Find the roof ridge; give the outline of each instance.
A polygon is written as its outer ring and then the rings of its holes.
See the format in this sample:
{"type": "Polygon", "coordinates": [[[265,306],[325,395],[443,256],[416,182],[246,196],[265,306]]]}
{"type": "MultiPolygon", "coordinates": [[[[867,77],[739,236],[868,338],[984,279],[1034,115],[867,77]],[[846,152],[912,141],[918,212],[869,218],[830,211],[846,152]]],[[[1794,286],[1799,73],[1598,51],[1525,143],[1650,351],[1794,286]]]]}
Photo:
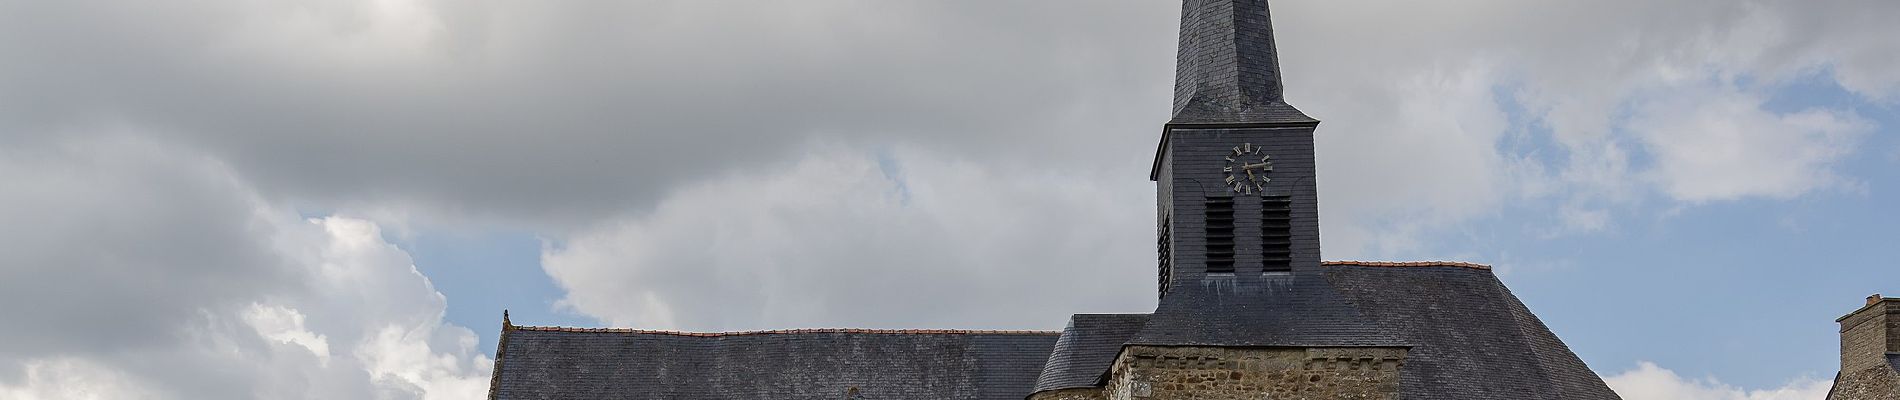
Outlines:
{"type": "Polygon", "coordinates": [[[948,334],[1017,335],[1059,335],[1061,331],[1017,330],[973,330],[951,329],[879,329],[833,328],[790,329],[718,332],[697,332],[624,328],[592,328],[549,326],[514,326],[513,330],[551,332],[651,334],[696,337],[716,337],[785,334],[812,334],[835,333],[913,335],[948,334]]]}
{"type": "Polygon", "coordinates": [[[1488,265],[1467,262],[1447,261],[1421,261],[1401,262],[1379,261],[1368,261],[1334,260],[1334,261],[1321,261],[1321,266],[1351,266],[1374,267],[1455,267],[1489,271],[1493,268],[1488,265]]]}

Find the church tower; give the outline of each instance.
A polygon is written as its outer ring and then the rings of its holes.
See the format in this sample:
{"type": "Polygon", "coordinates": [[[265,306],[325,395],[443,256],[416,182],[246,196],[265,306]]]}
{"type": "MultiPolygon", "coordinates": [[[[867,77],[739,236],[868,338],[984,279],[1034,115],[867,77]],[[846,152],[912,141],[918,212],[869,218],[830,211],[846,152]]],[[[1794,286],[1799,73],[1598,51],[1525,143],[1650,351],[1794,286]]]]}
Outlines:
{"type": "Polygon", "coordinates": [[[1159,306],[1125,345],[1104,385],[1107,398],[1253,398],[1257,395],[1295,393],[1313,398],[1396,398],[1397,373],[1410,347],[1365,316],[1329,283],[1321,264],[1314,135],[1319,123],[1286,102],[1267,0],[1185,0],[1182,13],[1173,115],[1163,130],[1150,178],[1157,185],[1159,306]],[[1263,376],[1302,377],[1266,388],[1179,386],[1171,383],[1207,372],[1210,365],[1258,372],[1263,376]]]}
{"type": "Polygon", "coordinates": [[[1370,345],[1394,344],[1341,298],[1321,274],[1314,135],[1319,122],[1286,103],[1267,0],[1185,0],[1183,6],[1173,118],[1165,125],[1150,178],[1158,189],[1158,280],[1161,302],[1149,325],[1133,342],[1161,345],[1370,345]]]}
{"type": "Polygon", "coordinates": [[[1159,284],[1163,299],[1177,286],[1205,281],[1208,277],[1275,276],[1319,266],[1319,253],[1313,139],[1318,122],[1285,102],[1266,0],[1186,0],[1182,14],[1173,115],[1163,131],[1150,179],[1157,182],[1160,233],[1159,284]]]}

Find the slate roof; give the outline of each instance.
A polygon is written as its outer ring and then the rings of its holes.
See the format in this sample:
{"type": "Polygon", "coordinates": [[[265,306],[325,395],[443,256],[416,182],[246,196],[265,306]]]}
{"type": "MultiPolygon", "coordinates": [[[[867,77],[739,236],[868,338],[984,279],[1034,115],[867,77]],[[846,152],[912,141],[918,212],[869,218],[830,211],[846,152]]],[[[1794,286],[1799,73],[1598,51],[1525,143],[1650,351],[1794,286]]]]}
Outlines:
{"type": "Polygon", "coordinates": [[[1267,276],[1251,274],[1210,275],[1195,281],[1171,287],[1143,329],[1129,340],[1129,344],[1163,346],[1280,346],[1297,347],[1320,346],[1401,346],[1406,344],[1368,319],[1357,310],[1315,270],[1297,270],[1291,275],[1267,276]]]}
{"type": "Polygon", "coordinates": [[[1278,124],[1318,122],[1285,102],[1280,71],[1267,0],[1185,0],[1183,6],[1181,32],[1177,58],[1177,80],[1171,125],[1192,124],[1278,124]]]}
{"type": "MultiPolygon", "coordinates": [[[[1160,321],[1147,314],[1077,314],[1063,332],[827,329],[722,333],[504,326],[491,391],[491,399],[841,399],[854,386],[863,399],[1021,399],[1036,391],[1095,387],[1121,349],[1143,327],[1160,321]]],[[[1403,399],[1414,400],[1508,400],[1531,399],[1608,400],[1619,398],[1497,279],[1486,266],[1458,263],[1327,262],[1323,270],[1324,281],[1346,305],[1410,349],[1399,379],[1403,399]]],[[[1888,357],[1900,370],[1900,354],[1888,357]]]]}
{"type": "Polygon", "coordinates": [[[490,393],[490,399],[659,399],[682,400],[711,399],[843,399],[853,387],[863,399],[978,399],[1019,400],[1031,390],[1058,336],[1057,332],[1015,331],[892,330],[827,329],[724,333],[692,333],[612,329],[517,327],[504,326],[490,393]]]}
{"type": "Polygon", "coordinates": [[[1325,272],[1327,279],[1351,302],[1375,323],[1412,345],[1400,373],[1402,397],[1409,400],[1538,399],[1619,399],[1612,391],[1494,276],[1488,267],[1463,264],[1331,262],[1325,272]]]}
{"type": "MultiPolygon", "coordinates": [[[[1838,371],[1829,391],[1824,398],[1829,400],[1849,397],[1839,397],[1840,391],[1854,384],[1842,380],[1848,378],[1851,371],[1838,371]]],[[[1862,390],[1871,390],[1877,393],[1882,390],[1889,392],[1900,392],[1900,387],[1892,386],[1900,383],[1890,380],[1870,382],[1872,387],[1862,387],[1862,390]]],[[[1900,353],[1886,353],[1887,365],[1890,369],[1889,376],[1900,376],[1900,353]]],[[[1856,391],[1855,395],[1864,396],[1868,394],[1856,391]]],[[[1877,365],[1874,369],[1880,369],[1877,365]]]]}
{"type": "Polygon", "coordinates": [[[1034,391],[1038,392],[1063,389],[1095,387],[1100,379],[1126,342],[1146,324],[1149,314],[1075,314],[1063,331],[1037,380],[1034,391]]]}
{"type": "MultiPolygon", "coordinates": [[[[1324,280],[1366,319],[1410,348],[1400,374],[1401,397],[1410,400],[1506,400],[1533,399],[1596,400],[1620,399],[1498,280],[1487,266],[1465,263],[1435,262],[1341,262],[1324,262],[1324,280]]],[[[1090,360],[1094,365],[1076,362],[1055,366],[1055,355],[1037,385],[1037,391],[1067,388],[1084,377],[1095,378],[1108,371],[1121,346],[1087,346],[1077,354],[1061,355],[1065,350],[1058,344],[1058,356],[1072,360],[1090,360]]],[[[1076,322],[1064,332],[1065,340],[1082,327],[1117,327],[1109,324],[1076,322]]],[[[1081,314],[1076,321],[1088,321],[1081,314]]]]}

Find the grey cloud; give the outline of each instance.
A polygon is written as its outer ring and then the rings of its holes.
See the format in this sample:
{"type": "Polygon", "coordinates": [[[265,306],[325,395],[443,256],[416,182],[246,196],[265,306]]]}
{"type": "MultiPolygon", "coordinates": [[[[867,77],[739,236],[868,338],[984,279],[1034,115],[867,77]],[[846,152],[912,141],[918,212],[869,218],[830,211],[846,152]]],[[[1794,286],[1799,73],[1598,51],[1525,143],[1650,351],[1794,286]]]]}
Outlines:
{"type": "MultiPolygon", "coordinates": [[[[64,303],[0,311],[9,320],[88,328],[70,337],[28,335],[0,343],[0,361],[59,356],[146,360],[206,357],[177,343],[195,332],[242,332],[231,316],[258,299],[297,303],[299,260],[260,240],[285,218],[253,216],[260,204],[326,210],[393,209],[421,220],[491,222],[552,237],[544,267],[570,290],[567,305],[616,323],[717,328],[821,324],[1021,327],[1063,312],[1139,310],[1151,273],[1147,163],[1167,109],[1178,4],[1170,1],[906,2],[879,1],[475,2],[424,1],[154,2],[82,0],[0,4],[0,176],[29,190],[6,190],[3,230],[5,301],[64,303]],[[869,169],[881,151],[912,170],[900,185],[869,169]],[[180,320],[198,324],[149,336],[111,327],[177,327],[180,320]],[[137,137],[119,150],[66,145],[137,137]],[[964,296],[969,293],[1035,293],[1040,297],[964,296]],[[199,307],[224,317],[196,319],[199,307]]],[[[1817,73],[1871,99],[1892,97],[1895,7],[1888,1],[1603,1],[1558,3],[1491,0],[1275,2],[1290,100],[1319,118],[1328,258],[1432,252],[1426,233],[1483,214],[1508,201],[1538,208],[1541,200],[1580,210],[1623,210],[1625,193],[1668,193],[1640,177],[1651,167],[1630,161],[1633,143],[1666,143],[1620,131],[1619,109],[1658,90],[1711,89],[1695,83],[1753,77],[1770,86],[1817,73]],[[1514,99],[1561,149],[1555,162],[1497,148],[1514,133],[1499,103],[1514,99]]],[[[315,325],[378,304],[369,299],[327,307],[291,303],[315,325]]],[[[303,361],[283,343],[248,337],[245,349],[266,349],[295,376],[303,361]]],[[[151,381],[183,380],[197,375],[151,362],[126,366],[151,381]]],[[[362,341],[366,333],[321,324],[334,344],[362,341]]],[[[239,387],[259,376],[234,373],[205,379],[239,387]]],[[[326,378],[357,392],[364,371],[326,378]]],[[[388,278],[404,286],[391,291],[426,297],[416,280],[388,278]]],[[[376,319],[416,320],[426,307],[376,319]]],[[[1706,190],[1733,198],[1754,191],[1706,190]]]]}
{"type": "Polygon", "coordinates": [[[921,143],[965,154],[1014,153],[1020,157],[1078,158],[1148,144],[1165,104],[1169,35],[1143,34],[1172,24],[1170,5],[1158,3],[1035,2],[1010,5],[863,1],[619,3],[407,2],[304,2],[266,7],[246,2],[204,1],[184,6],[94,1],[0,4],[0,53],[15,61],[0,72],[0,119],[14,135],[50,127],[123,123],[144,127],[175,141],[210,150],[270,193],[335,204],[413,204],[415,209],[536,224],[551,220],[586,220],[627,207],[643,207],[673,185],[758,161],[786,160],[790,149],[818,137],[921,143]],[[1130,104],[1152,104],[1145,118],[1099,118],[1095,110],[1145,109],[1130,104]],[[995,144],[1015,141],[1028,146],[999,148],[995,144]]]}
{"type": "MultiPolygon", "coordinates": [[[[842,0],[787,3],[719,1],[607,3],[570,2],[308,1],[266,5],[218,0],[163,5],[98,1],[0,3],[0,52],[12,60],[0,73],[0,131],[16,142],[47,139],[27,132],[82,132],[116,124],[131,125],[222,158],[267,194],[326,209],[397,209],[421,219],[490,221],[558,232],[624,212],[643,212],[678,186],[767,162],[787,162],[813,140],[843,140],[871,145],[914,144],[939,152],[1032,169],[1059,169],[1085,162],[1136,178],[1166,111],[1176,10],[1175,2],[893,2],[842,0]]],[[[1291,100],[1321,118],[1329,216],[1348,232],[1430,217],[1430,225],[1453,223],[1490,208],[1528,180],[1565,180],[1601,193],[1630,193],[1627,139],[1612,136],[1618,108],[1677,73],[1785,77],[1826,68],[1852,89],[1875,97],[1900,79],[1884,61],[1894,53],[1879,16],[1897,12],[1879,0],[1829,3],[1701,0],[1545,3],[1474,0],[1455,2],[1277,2],[1291,100]],[[1570,155],[1553,165],[1533,165],[1494,146],[1505,135],[1499,102],[1522,101],[1570,155]],[[1513,99],[1496,97],[1498,87],[1520,88],[1513,99]],[[1397,198],[1439,199],[1424,207],[1397,198]]]]}
{"type": "Polygon", "coordinates": [[[368,222],[337,218],[307,222],[286,208],[266,203],[222,164],[178,148],[122,137],[0,149],[0,221],[0,305],[0,318],[17,328],[0,332],[0,397],[18,399],[93,397],[170,399],[309,398],[430,398],[467,398],[483,389],[487,367],[469,330],[442,324],[443,300],[409,264],[408,256],[385,242],[368,222]]]}
{"type": "Polygon", "coordinates": [[[43,327],[0,340],[0,361],[74,353],[137,351],[190,339],[176,321],[196,319],[200,307],[223,311],[264,294],[298,291],[284,260],[267,250],[273,245],[249,212],[256,205],[237,193],[235,184],[212,168],[143,155],[149,148],[131,143],[120,142],[99,146],[62,146],[49,151],[39,148],[10,148],[0,152],[0,180],[8,190],[0,193],[0,240],[9,249],[0,255],[0,303],[14,305],[0,309],[0,319],[25,326],[43,327]]]}
{"type": "MultiPolygon", "coordinates": [[[[1661,135],[1704,133],[1630,130],[1623,109],[1659,91],[1683,91],[1687,101],[1749,104],[1722,114],[1772,114],[1747,100],[1760,94],[1703,84],[1754,75],[1771,87],[1809,70],[1853,61],[1819,54],[1787,60],[1773,56],[1786,43],[1825,41],[1856,52],[1885,45],[1851,33],[1795,29],[1813,13],[1842,12],[1801,8],[1798,3],[1725,1],[1528,3],[1507,1],[1417,2],[1276,2],[1277,28],[1292,102],[1325,121],[1320,130],[1328,258],[1416,257],[1441,250],[1428,235],[1506,206],[1550,208],[1556,228],[1532,227],[1533,234],[1608,230],[1614,212],[1628,212],[1632,201],[1707,201],[1677,196],[1667,182],[1644,178],[1663,166],[1633,162],[1630,153],[1685,150],[1653,148],[1681,142],[1661,135]],[[1558,148],[1500,149],[1513,135],[1548,135],[1558,148]],[[1551,132],[1521,132],[1504,107],[1526,108],[1528,123],[1551,132]],[[1522,151],[1560,153],[1550,159],[1522,151]]],[[[878,325],[1027,322],[1060,308],[1023,307],[999,314],[983,314],[1008,300],[966,299],[946,306],[918,298],[887,310],[884,303],[858,304],[829,298],[833,292],[887,299],[899,288],[929,293],[940,286],[971,293],[1019,293],[990,280],[990,262],[1008,265],[1028,282],[1064,282],[1085,275],[1106,287],[1139,288],[1146,268],[1094,259],[1045,258],[1035,248],[983,247],[981,240],[940,243],[928,237],[872,234],[897,226],[933,231],[928,216],[947,215],[1004,225],[1013,214],[953,200],[926,207],[888,207],[882,193],[856,185],[879,185],[877,176],[842,173],[838,176],[740,174],[767,182],[805,182],[817,194],[766,184],[755,193],[720,178],[671,192],[650,211],[644,209],[562,236],[544,258],[544,267],[569,290],[568,306],[619,325],[716,329],[838,323],[878,325]],[[850,209],[870,209],[863,216],[828,207],[779,204],[777,199],[820,196],[850,209]],[[1076,271],[1105,261],[1117,277],[1098,277],[1076,271]],[[839,250],[837,236],[862,245],[878,251],[839,250]],[[900,312],[920,307],[950,307],[945,315],[900,312]],[[751,207],[773,209],[810,219],[757,214],[751,207]],[[916,255],[931,262],[897,264],[895,254],[916,255]],[[733,201],[703,191],[705,186],[729,188],[733,201]],[[715,245],[724,235],[748,239],[728,246],[715,245]],[[773,289],[782,282],[798,282],[797,290],[773,289]],[[959,276],[937,275],[948,267],[964,272],[959,276]],[[815,304],[787,311],[786,304],[815,304]]],[[[1026,136],[1004,148],[978,151],[931,142],[898,158],[927,165],[963,157],[978,157],[988,170],[1030,171],[1085,185],[1147,189],[1147,184],[1124,174],[1072,173],[1068,166],[1085,165],[1104,173],[1145,164],[1145,154],[1105,155],[1083,164],[1064,157],[1009,157],[1009,149],[1046,146],[1026,136]]],[[[1078,223],[1067,231],[1025,226],[1018,232],[1098,244],[1082,254],[1148,254],[1148,230],[1112,218],[1078,223]],[[1142,229],[1132,235],[1109,229],[1142,229]]],[[[1019,201],[1027,214],[1066,216],[1072,209],[1028,201],[1002,189],[1037,181],[997,172],[982,192],[1019,201]]],[[[1062,299],[1095,289],[1093,285],[1059,285],[1037,293],[1062,299]]],[[[1826,176],[1839,155],[1829,153],[1811,160],[1802,172],[1826,176]]],[[[1149,216],[1146,202],[1121,200],[1106,213],[1149,216]]],[[[1744,187],[1707,189],[1725,199],[1759,196],[1761,191],[1744,187]]],[[[1757,145],[1782,140],[1753,131],[1724,137],[1757,145]]],[[[802,160],[852,159],[860,148],[837,154],[806,154],[802,160]]],[[[1173,37],[1172,26],[1146,26],[1143,36],[1173,37]]],[[[1159,72],[1127,79],[1161,81],[1171,75],[1159,72]]],[[[1066,138],[1073,128],[1042,134],[1066,138]]],[[[951,179],[922,174],[915,181],[951,179]]],[[[1865,3],[1870,13],[1892,11],[1865,3]]],[[[1154,127],[1158,118],[1131,123],[1154,127]]]]}

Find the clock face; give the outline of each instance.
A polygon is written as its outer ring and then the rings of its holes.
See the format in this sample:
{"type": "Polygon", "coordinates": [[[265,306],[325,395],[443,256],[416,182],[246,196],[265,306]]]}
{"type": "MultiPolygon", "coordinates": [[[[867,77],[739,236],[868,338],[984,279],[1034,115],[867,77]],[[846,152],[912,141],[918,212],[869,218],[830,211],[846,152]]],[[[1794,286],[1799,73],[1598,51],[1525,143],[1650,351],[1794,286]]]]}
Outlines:
{"type": "Polygon", "coordinates": [[[1254,146],[1249,143],[1234,147],[1226,157],[1226,163],[1223,168],[1224,180],[1229,190],[1239,194],[1264,194],[1266,184],[1270,181],[1268,174],[1272,169],[1270,156],[1265,154],[1262,147],[1254,146]]]}

